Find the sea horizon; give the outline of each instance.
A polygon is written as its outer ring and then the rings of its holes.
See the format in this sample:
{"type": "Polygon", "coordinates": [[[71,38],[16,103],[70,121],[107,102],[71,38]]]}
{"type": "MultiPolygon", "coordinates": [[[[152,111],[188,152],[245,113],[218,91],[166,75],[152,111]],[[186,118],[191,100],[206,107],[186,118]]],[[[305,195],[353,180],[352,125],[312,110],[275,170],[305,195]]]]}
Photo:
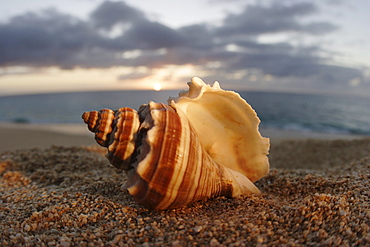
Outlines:
{"type": "MultiPolygon", "coordinates": [[[[262,122],[259,127],[264,128],[269,127],[288,130],[313,131],[332,133],[341,133],[370,135],[370,115],[367,111],[370,107],[370,101],[365,97],[357,97],[353,96],[283,92],[251,91],[237,91],[255,110],[262,122]]],[[[44,123],[80,123],[82,112],[106,108],[115,109],[123,107],[129,107],[137,110],[141,104],[145,104],[151,101],[166,103],[168,98],[178,96],[179,90],[162,90],[158,91],[152,90],[107,90],[105,91],[87,91],[61,92],[30,94],[0,96],[0,122],[17,123],[33,123],[37,124],[44,123]]]]}

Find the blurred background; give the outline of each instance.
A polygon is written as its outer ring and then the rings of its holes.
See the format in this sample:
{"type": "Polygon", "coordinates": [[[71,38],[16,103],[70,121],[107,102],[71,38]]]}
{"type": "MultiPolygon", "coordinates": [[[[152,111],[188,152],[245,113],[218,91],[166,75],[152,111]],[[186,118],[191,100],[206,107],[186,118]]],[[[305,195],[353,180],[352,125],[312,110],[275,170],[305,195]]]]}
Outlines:
{"type": "Polygon", "coordinates": [[[370,135],[370,0],[341,1],[337,0],[288,1],[226,0],[151,1],[147,0],[104,1],[98,0],[39,0],[35,1],[13,0],[0,2],[0,121],[30,123],[78,123],[82,111],[107,107],[116,108],[127,106],[136,108],[150,100],[165,102],[168,97],[175,96],[180,89],[187,89],[186,83],[194,76],[199,76],[207,83],[220,82],[222,88],[236,90],[255,108],[265,127],[311,131],[350,133],[370,135]]]}

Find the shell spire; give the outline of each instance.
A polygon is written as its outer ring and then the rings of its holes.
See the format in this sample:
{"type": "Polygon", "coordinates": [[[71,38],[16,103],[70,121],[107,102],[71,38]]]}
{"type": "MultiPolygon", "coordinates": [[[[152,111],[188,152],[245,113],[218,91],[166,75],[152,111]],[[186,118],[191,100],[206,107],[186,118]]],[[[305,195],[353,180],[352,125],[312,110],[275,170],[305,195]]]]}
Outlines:
{"type": "Polygon", "coordinates": [[[135,149],[136,143],[136,133],[139,127],[139,119],[136,111],[127,107],[126,107],[113,111],[109,109],[105,109],[98,111],[92,111],[83,113],[82,117],[91,132],[95,133],[95,139],[99,145],[109,148],[106,156],[113,165],[119,169],[123,169],[125,170],[130,166],[135,149]]]}
{"type": "Polygon", "coordinates": [[[94,132],[96,141],[108,149],[107,157],[114,166],[125,171],[128,177],[128,181],[125,186],[136,202],[146,207],[156,209],[165,209],[182,207],[196,201],[218,196],[234,197],[243,194],[259,194],[260,190],[252,183],[268,173],[269,167],[267,156],[269,145],[269,139],[261,137],[258,131],[259,120],[252,108],[235,92],[222,90],[218,82],[211,87],[198,78],[193,78],[189,84],[189,90],[180,93],[178,98],[169,98],[169,104],[150,102],[146,105],[142,105],[137,112],[129,108],[121,108],[115,111],[104,109],[100,111],[85,112],[82,116],[90,131],[94,132]]]}

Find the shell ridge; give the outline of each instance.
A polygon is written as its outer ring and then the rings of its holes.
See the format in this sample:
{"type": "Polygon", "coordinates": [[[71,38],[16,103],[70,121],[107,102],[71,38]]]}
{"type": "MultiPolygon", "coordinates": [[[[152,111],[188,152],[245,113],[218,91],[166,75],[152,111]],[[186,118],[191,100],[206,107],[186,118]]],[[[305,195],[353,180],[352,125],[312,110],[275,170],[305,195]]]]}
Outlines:
{"type": "MultiPolygon", "coordinates": [[[[195,176],[190,173],[187,173],[188,179],[189,180],[191,181],[192,176],[194,177],[193,182],[188,183],[190,187],[189,192],[187,196],[185,201],[187,204],[195,200],[195,199],[199,193],[200,185],[202,183],[201,179],[204,171],[203,166],[196,166],[194,167],[195,171],[195,176]]],[[[197,163],[202,164],[203,160],[203,153],[201,152],[201,148],[196,142],[193,146],[192,144],[193,149],[197,149],[193,152],[197,163]]],[[[193,138],[195,139],[194,141],[198,142],[198,139],[193,138]]],[[[193,131],[192,136],[194,136],[194,132],[193,131]]],[[[191,163],[191,158],[190,161],[191,163]]]]}
{"type": "Polygon", "coordinates": [[[84,112],[82,116],[82,118],[87,125],[89,130],[92,132],[94,132],[96,125],[98,117],[98,111],[91,111],[89,112],[84,112]]]}
{"type": "Polygon", "coordinates": [[[167,123],[163,130],[163,132],[167,134],[163,136],[163,143],[161,147],[158,161],[158,165],[156,170],[152,178],[156,181],[161,181],[160,186],[162,190],[161,194],[166,195],[171,179],[173,172],[174,174],[175,167],[173,163],[175,159],[178,147],[179,147],[179,139],[181,138],[176,138],[178,133],[174,133],[175,127],[179,124],[177,121],[175,122],[177,116],[174,111],[170,110],[168,106],[163,105],[163,109],[167,109],[170,111],[162,111],[165,118],[165,123],[167,123]]]}
{"type": "MultiPolygon", "coordinates": [[[[150,108],[150,102],[148,105],[144,105],[140,106],[138,112],[140,124],[138,135],[139,135],[135,160],[132,165],[133,169],[128,171],[128,177],[134,177],[126,183],[127,189],[137,202],[140,203],[145,200],[146,196],[149,192],[148,191],[148,183],[142,174],[146,172],[142,167],[146,167],[148,163],[152,162],[152,165],[157,166],[157,164],[151,161],[155,161],[156,153],[151,152],[151,148],[150,143],[148,139],[148,131],[156,131],[153,121],[150,108]],[[140,188],[145,188],[139,193],[140,188]],[[141,166],[138,165],[141,164],[141,166]]],[[[146,173],[147,178],[153,175],[147,172],[146,173]]],[[[159,146],[161,143],[161,139],[157,142],[159,146]]]]}
{"type": "Polygon", "coordinates": [[[112,110],[108,109],[103,109],[99,111],[97,122],[95,130],[95,139],[101,146],[106,147],[107,147],[111,131],[112,131],[113,117],[114,112],[112,110]]]}
{"type": "MultiPolygon", "coordinates": [[[[176,122],[169,121],[174,125],[170,128],[174,131],[173,135],[174,141],[178,144],[178,148],[175,149],[171,158],[171,159],[166,162],[162,159],[167,155],[162,152],[161,157],[162,162],[171,164],[173,167],[172,176],[168,176],[171,180],[167,180],[168,184],[166,184],[166,191],[162,199],[155,208],[158,209],[162,209],[171,208],[171,204],[176,203],[177,196],[179,192],[179,188],[183,188],[178,185],[183,183],[184,175],[188,166],[184,165],[188,158],[181,150],[186,150],[189,144],[188,132],[187,120],[185,124],[183,119],[178,116],[176,110],[169,106],[165,106],[172,109],[170,117],[176,122]],[[176,129],[176,125],[181,127],[176,129]]],[[[163,173],[158,175],[163,176],[163,173]]],[[[170,145],[172,143],[168,140],[170,145]]],[[[168,134],[171,135],[171,132],[168,134]]]]}
{"type": "Polygon", "coordinates": [[[114,127],[110,136],[110,143],[108,147],[108,151],[107,158],[110,160],[111,164],[120,169],[127,170],[131,168],[130,163],[133,158],[135,152],[136,146],[136,134],[138,130],[139,126],[139,119],[136,111],[130,108],[121,108],[115,111],[115,118],[113,124],[114,127]]]}
{"type": "MultiPolygon", "coordinates": [[[[153,120],[153,126],[148,130],[146,139],[151,153],[156,155],[150,159],[146,157],[138,163],[137,170],[136,170],[139,175],[148,185],[148,191],[142,200],[147,198],[153,201],[159,202],[165,199],[168,186],[174,167],[170,165],[171,159],[174,159],[177,148],[177,146],[171,145],[171,141],[162,133],[169,133],[170,129],[174,129],[174,125],[177,125],[172,121],[175,111],[165,104],[151,102],[149,105],[151,109],[151,113],[153,120]],[[156,138],[157,142],[150,139],[160,134],[160,137],[156,138]],[[151,180],[156,181],[156,184],[151,183],[151,180]],[[150,163],[153,166],[148,167],[150,163]],[[169,149],[163,148],[164,147],[169,147],[169,149]],[[157,143],[159,139],[161,143],[157,143]],[[149,169],[151,173],[147,173],[149,169]],[[166,124],[160,124],[162,123],[168,123],[166,124]]],[[[152,202],[151,207],[158,206],[153,204],[152,202]]]]}
{"type": "Polygon", "coordinates": [[[171,206],[176,200],[178,196],[179,192],[179,188],[185,188],[181,186],[186,175],[187,168],[190,167],[186,165],[189,159],[189,156],[184,153],[183,154],[183,150],[187,150],[188,147],[190,147],[190,134],[188,124],[189,123],[179,116],[175,108],[174,110],[176,113],[176,117],[179,121],[178,126],[181,126],[180,131],[182,132],[177,133],[179,141],[179,148],[177,149],[176,156],[173,161],[174,171],[173,169],[173,174],[167,188],[167,194],[165,198],[157,205],[157,208],[167,208],[171,206]],[[178,165],[182,163],[184,165],[178,165]]]}
{"type": "Polygon", "coordinates": [[[149,173],[146,169],[149,165],[152,160],[157,161],[159,156],[159,152],[158,151],[163,141],[163,137],[162,139],[163,134],[161,130],[162,126],[156,125],[155,111],[152,110],[153,104],[149,103],[147,107],[149,111],[149,113],[145,118],[140,127],[141,131],[145,133],[141,140],[143,140],[139,151],[137,163],[136,171],[145,181],[149,181],[153,176],[152,172],[149,173]],[[156,139],[153,139],[153,136],[158,136],[156,135],[161,134],[160,138],[156,139]]]}
{"type": "MultiPolygon", "coordinates": [[[[174,208],[178,207],[182,205],[186,205],[193,201],[195,197],[196,198],[202,172],[202,166],[192,166],[193,163],[202,163],[202,155],[199,151],[199,146],[193,143],[198,141],[190,136],[189,149],[189,155],[187,159],[187,162],[182,165],[186,167],[181,183],[178,188],[176,196],[172,203],[166,206],[169,208],[174,208]]],[[[192,132],[189,133],[192,135],[192,132]]]]}

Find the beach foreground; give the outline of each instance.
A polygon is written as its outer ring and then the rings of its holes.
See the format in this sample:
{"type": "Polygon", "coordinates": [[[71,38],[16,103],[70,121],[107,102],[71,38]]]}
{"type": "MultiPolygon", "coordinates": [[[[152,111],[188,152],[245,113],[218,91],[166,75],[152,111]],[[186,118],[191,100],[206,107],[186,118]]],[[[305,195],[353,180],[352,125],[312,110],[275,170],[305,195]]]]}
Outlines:
{"type": "Polygon", "coordinates": [[[95,145],[63,146],[56,146],[44,148],[27,148],[3,150],[0,156],[0,246],[185,246],[274,246],[278,245],[291,246],[365,246],[370,244],[370,181],[370,138],[357,138],[349,140],[329,140],[298,138],[281,138],[272,142],[269,158],[272,169],[269,175],[257,182],[257,186],[262,192],[262,196],[241,196],[237,198],[220,197],[194,203],[183,208],[163,211],[148,210],[137,205],[127,191],[120,189],[125,180],[124,175],[109,164],[104,155],[105,151],[95,145]]]}

